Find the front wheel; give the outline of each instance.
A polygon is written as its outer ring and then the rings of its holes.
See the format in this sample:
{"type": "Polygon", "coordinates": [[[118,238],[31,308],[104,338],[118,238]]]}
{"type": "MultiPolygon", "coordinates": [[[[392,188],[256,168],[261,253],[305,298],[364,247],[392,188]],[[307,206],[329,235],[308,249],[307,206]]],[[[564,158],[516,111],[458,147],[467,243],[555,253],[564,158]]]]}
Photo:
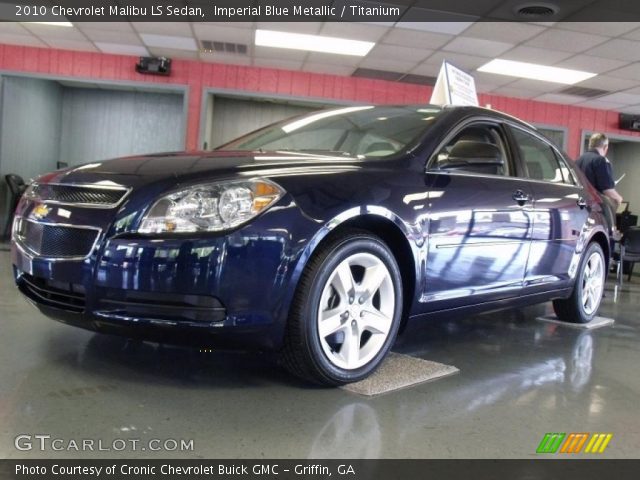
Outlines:
{"type": "Polygon", "coordinates": [[[582,258],[576,277],[573,293],[568,299],[554,300],[553,305],[555,313],[560,320],[572,323],[588,323],[595,317],[599,308],[603,294],[606,275],[606,264],[604,254],[599,243],[593,242],[587,248],[582,258]]]}
{"type": "Polygon", "coordinates": [[[379,366],[395,341],[401,317],[403,301],[401,276],[396,260],[384,242],[369,233],[355,230],[344,233],[321,247],[314,255],[304,272],[297,289],[290,313],[282,356],[283,364],[294,374],[312,382],[327,385],[339,385],[360,380],[368,376],[379,366]]]}

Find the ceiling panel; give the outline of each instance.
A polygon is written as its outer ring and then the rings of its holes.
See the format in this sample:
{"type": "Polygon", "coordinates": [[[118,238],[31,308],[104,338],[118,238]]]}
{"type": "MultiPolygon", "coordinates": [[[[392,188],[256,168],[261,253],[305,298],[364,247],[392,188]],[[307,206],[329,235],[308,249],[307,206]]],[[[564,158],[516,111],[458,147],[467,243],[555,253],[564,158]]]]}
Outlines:
{"type": "Polygon", "coordinates": [[[464,31],[464,35],[471,37],[497,41],[508,43],[519,43],[527,40],[547,30],[543,26],[524,23],[498,22],[478,22],[464,31]]]}
{"type": "MultiPolygon", "coordinates": [[[[139,35],[146,46],[156,48],[171,49],[175,51],[181,50],[190,51],[197,51],[198,47],[194,38],[192,37],[181,37],[165,35],[149,34],[144,33],[139,35]]],[[[190,57],[187,53],[184,57],[190,57]]]]}
{"type": "Polygon", "coordinates": [[[46,40],[47,45],[54,48],[82,51],[89,51],[94,52],[99,51],[92,42],[85,40],[70,40],[58,38],[51,38],[46,40]]]}
{"type": "Polygon", "coordinates": [[[234,55],[224,54],[214,52],[214,53],[199,52],[198,57],[201,61],[212,63],[218,63],[234,65],[240,65],[249,66],[252,62],[252,58],[249,56],[234,55]]]}
{"type": "Polygon", "coordinates": [[[430,50],[425,48],[418,49],[418,48],[403,47],[403,46],[379,44],[374,47],[369,53],[366,58],[386,58],[405,61],[421,62],[434,53],[434,50],[430,50]]]}
{"type": "Polygon", "coordinates": [[[611,91],[625,90],[638,85],[637,81],[601,75],[597,76],[576,84],[576,86],[601,89],[611,91]]]}
{"type": "Polygon", "coordinates": [[[527,46],[519,46],[500,55],[500,58],[517,61],[532,63],[537,63],[545,65],[552,65],[573,55],[571,53],[555,50],[550,50],[527,46]]]}
{"type": "Polygon", "coordinates": [[[175,36],[181,36],[188,37],[192,35],[191,23],[181,22],[133,22],[132,24],[135,30],[139,33],[175,36]]]}
{"type": "Polygon", "coordinates": [[[374,69],[390,71],[394,72],[407,73],[413,69],[418,63],[414,61],[406,61],[387,58],[365,58],[359,65],[360,67],[374,69]]]}
{"type": "Polygon", "coordinates": [[[595,46],[603,43],[609,40],[609,37],[570,31],[563,31],[555,29],[549,29],[532,39],[526,42],[526,45],[545,49],[566,51],[576,53],[581,53],[595,46]]]}
{"type": "Polygon", "coordinates": [[[628,64],[626,61],[611,59],[580,54],[561,61],[560,67],[567,68],[576,69],[584,71],[588,71],[594,73],[602,73],[617,69],[628,64]]]}
{"type": "Polygon", "coordinates": [[[418,46],[430,49],[436,49],[441,47],[455,37],[453,35],[443,34],[396,27],[389,30],[387,34],[382,40],[383,43],[390,44],[414,47],[418,46]]]}
{"type": "Polygon", "coordinates": [[[515,45],[508,43],[463,36],[458,36],[443,47],[443,50],[460,53],[466,53],[473,52],[488,57],[496,57],[510,49],[515,45]]]}
{"type": "Polygon", "coordinates": [[[149,52],[144,46],[140,45],[129,45],[113,43],[103,42],[95,42],[95,46],[104,53],[126,55],[145,56],[149,56],[149,52]]]}
{"type": "Polygon", "coordinates": [[[74,27],[62,27],[50,25],[34,24],[22,24],[25,29],[34,34],[40,37],[47,43],[45,39],[60,39],[81,41],[87,39],[80,30],[74,27]]]}
{"type": "Polygon", "coordinates": [[[535,98],[535,100],[545,102],[557,103],[564,104],[569,104],[567,105],[578,103],[585,99],[582,97],[571,95],[567,95],[555,93],[547,93],[535,98]]]}
{"type": "Polygon", "coordinates": [[[356,68],[348,66],[342,65],[333,65],[320,63],[310,62],[305,62],[302,68],[303,71],[313,72],[317,73],[338,75],[347,76],[351,75],[356,68]]]}
{"type": "Polygon", "coordinates": [[[425,61],[428,63],[440,66],[444,60],[448,61],[459,68],[469,70],[474,70],[489,61],[490,57],[480,57],[461,53],[437,51],[425,61]]]}
{"type": "Polygon", "coordinates": [[[389,27],[359,23],[333,22],[325,22],[319,33],[320,35],[356,40],[378,42],[390,29],[389,27]]]}
{"type": "Polygon", "coordinates": [[[591,55],[622,60],[632,61],[636,61],[640,60],[640,42],[623,39],[613,39],[590,50],[589,53],[591,55]]]}
{"type": "Polygon", "coordinates": [[[559,22],[556,27],[563,30],[570,30],[593,34],[615,37],[621,35],[625,34],[639,27],[637,22],[559,22]]]}
{"type": "Polygon", "coordinates": [[[8,33],[0,33],[0,43],[15,45],[31,46],[36,47],[47,47],[47,44],[46,44],[34,36],[32,35],[23,35],[8,33]]]}
{"type": "Polygon", "coordinates": [[[226,26],[221,26],[201,25],[196,23],[194,26],[194,30],[196,38],[202,40],[211,40],[252,45],[254,42],[255,30],[248,28],[235,28],[233,22],[226,26]]]}

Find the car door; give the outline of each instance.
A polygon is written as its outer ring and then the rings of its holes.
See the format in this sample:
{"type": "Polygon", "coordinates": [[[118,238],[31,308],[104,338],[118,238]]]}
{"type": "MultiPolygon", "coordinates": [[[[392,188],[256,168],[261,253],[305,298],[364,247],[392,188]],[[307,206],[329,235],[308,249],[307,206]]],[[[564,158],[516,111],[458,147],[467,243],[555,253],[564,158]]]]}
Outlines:
{"type": "Polygon", "coordinates": [[[421,294],[425,312],[461,306],[504,298],[517,294],[522,287],[529,250],[533,224],[531,220],[532,194],[531,185],[516,175],[511,151],[502,124],[491,120],[480,120],[466,123],[454,130],[427,163],[426,182],[430,186],[427,258],[425,264],[425,283],[421,294]],[[468,142],[479,151],[484,149],[482,143],[495,144],[504,162],[503,166],[477,164],[467,165],[463,161],[449,156],[458,149],[459,142],[468,142]]]}
{"type": "Polygon", "coordinates": [[[530,187],[534,194],[533,215],[533,229],[531,250],[525,275],[525,286],[544,290],[555,287],[559,288],[571,282],[569,273],[572,261],[574,261],[577,243],[588,216],[583,188],[576,179],[562,154],[549,142],[535,132],[512,126],[510,130],[515,145],[514,149],[526,173],[530,187]]]}

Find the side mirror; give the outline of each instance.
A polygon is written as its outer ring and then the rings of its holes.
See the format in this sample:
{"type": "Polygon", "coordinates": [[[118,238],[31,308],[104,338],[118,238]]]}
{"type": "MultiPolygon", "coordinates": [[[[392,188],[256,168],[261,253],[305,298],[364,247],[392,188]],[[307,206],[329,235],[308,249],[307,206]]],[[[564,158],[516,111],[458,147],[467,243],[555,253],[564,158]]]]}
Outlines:
{"type": "Polygon", "coordinates": [[[459,140],[453,147],[446,158],[439,157],[436,165],[439,170],[461,170],[472,171],[480,173],[497,174],[501,171],[505,163],[499,148],[495,145],[484,142],[465,140],[459,140]]]}

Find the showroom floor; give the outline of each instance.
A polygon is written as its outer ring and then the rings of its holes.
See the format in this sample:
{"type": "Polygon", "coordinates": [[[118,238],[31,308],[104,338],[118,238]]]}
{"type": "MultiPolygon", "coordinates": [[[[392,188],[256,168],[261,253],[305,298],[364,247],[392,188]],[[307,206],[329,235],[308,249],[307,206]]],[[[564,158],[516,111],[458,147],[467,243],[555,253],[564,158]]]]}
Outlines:
{"type": "Polygon", "coordinates": [[[535,321],[549,305],[496,314],[411,325],[394,350],[460,368],[459,374],[376,397],[364,397],[338,389],[311,388],[289,377],[260,354],[204,353],[187,349],[129,342],[125,339],[94,334],[48,320],[29,305],[12,286],[9,252],[0,251],[0,305],[3,315],[0,321],[0,458],[139,457],[235,458],[506,457],[532,457],[545,432],[613,432],[613,438],[603,457],[636,457],[640,443],[640,374],[640,278],[626,284],[616,303],[610,286],[600,314],[616,318],[615,326],[589,331],[535,321]],[[114,439],[193,439],[193,452],[132,452],[18,451],[14,446],[15,436],[43,434],[66,441],[92,439],[110,446],[114,439]]]}

